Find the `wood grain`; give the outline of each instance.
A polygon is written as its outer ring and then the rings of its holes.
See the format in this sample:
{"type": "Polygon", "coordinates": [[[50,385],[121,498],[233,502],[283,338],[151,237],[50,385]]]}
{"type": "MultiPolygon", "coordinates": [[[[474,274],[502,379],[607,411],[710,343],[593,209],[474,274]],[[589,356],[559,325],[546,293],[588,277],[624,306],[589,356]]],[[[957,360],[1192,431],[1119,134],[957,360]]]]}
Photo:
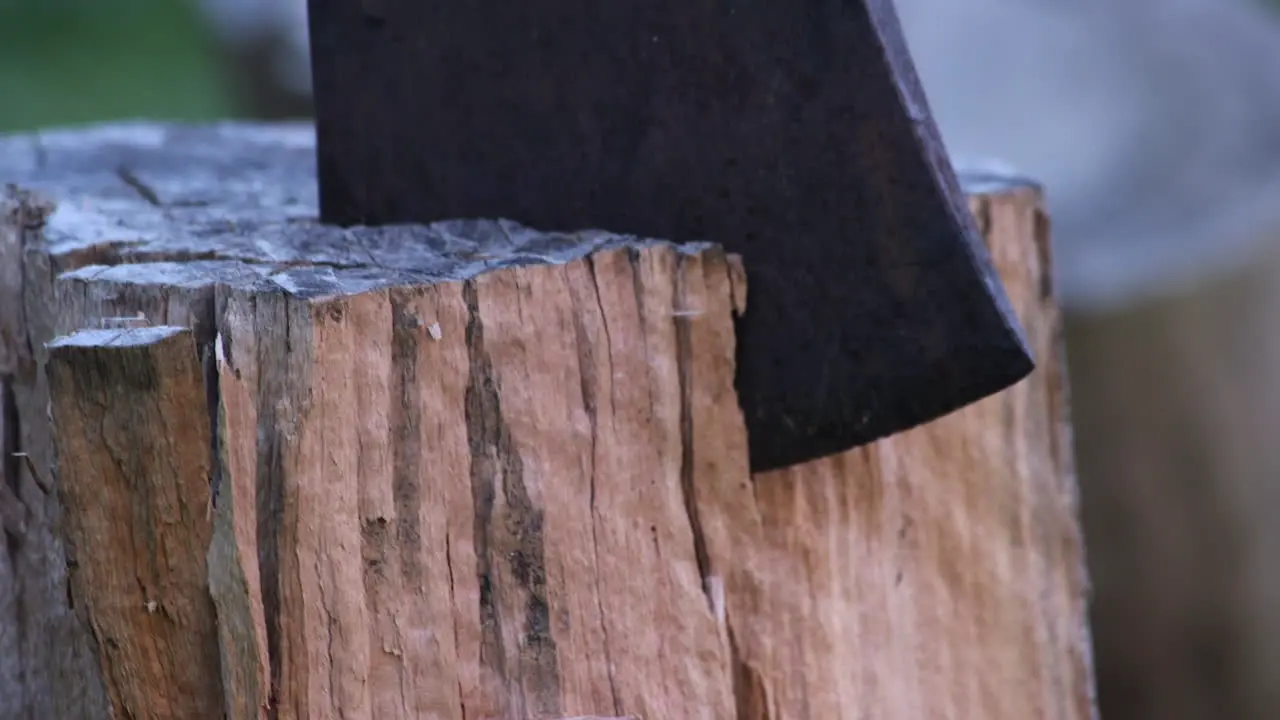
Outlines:
{"type": "MultiPolygon", "coordinates": [[[[972,206],[1040,362],[1037,373],[1011,390],[914,431],[817,463],[751,477],[744,420],[733,389],[734,315],[751,305],[744,266],[712,245],[685,246],[600,233],[542,233],[495,220],[345,232],[316,225],[306,128],[245,125],[191,128],[138,125],[91,129],[39,138],[26,166],[20,137],[0,144],[10,172],[53,201],[10,194],[8,202],[45,219],[21,235],[26,342],[16,347],[33,367],[48,366],[45,342],[86,329],[134,324],[188,328],[208,393],[190,404],[217,422],[207,569],[221,662],[202,666],[230,718],[560,718],[574,715],[655,718],[1093,718],[1086,592],[1046,221],[1037,187],[1017,178],[968,175],[972,206]],[[141,194],[114,171],[123,164],[149,191],[141,194]]],[[[56,717],[111,717],[112,665],[95,653],[80,667],[46,655],[24,654],[21,661],[84,679],[91,690],[58,699],[37,669],[21,677],[24,707],[56,717]]],[[[80,453],[40,419],[48,393],[43,371],[13,381],[23,443],[37,468],[55,468],[53,451],[80,453]]],[[[68,608],[46,619],[92,649],[92,635],[68,608]]],[[[48,541],[45,572],[55,578],[63,545],[48,541]]]]}
{"type": "MultiPolygon", "coordinates": [[[[695,513],[708,551],[709,578],[723,584],[740,716],[759,718],[839,717],[1090,718],[1093,714],[1090,656],[1085,611],[1086,577],[1081,549],[1061,353],[1061,327],[1049,283],[1049,236],[1039,192],[1023,185],[973,197],[972,206],[987,233],[993,254],[1039,359],[1038,372],[1017,387],[930,424],[839,456],[754,477],[748,489],[735,445],[742,437],[695,439],[694,447],[714,445],[728,449],[699,465],[695,513]]],[[[702,418],[732,414],[731,338],[710,336],[699,345],[702,375],[720,385],[714,397],[693,400],[702,418]]],[[[715,422],[694,423],[695,432],[716,433],[715,422]]]]}
{"type": "Polygon", "coordinates": [[[51,392],[51,416],[58,445],[58,482],[63,511],[62,537],[66,545],[74,610],[91,632],[113,717],[219,717],[223,704],[217,678],[218,654],[214,609],[209,597],[205,555],[211,535],[210,500],[213,460],[204,375],[190,329],[162,327],[83,331],[51,342],[47,369],[51,392]]]}

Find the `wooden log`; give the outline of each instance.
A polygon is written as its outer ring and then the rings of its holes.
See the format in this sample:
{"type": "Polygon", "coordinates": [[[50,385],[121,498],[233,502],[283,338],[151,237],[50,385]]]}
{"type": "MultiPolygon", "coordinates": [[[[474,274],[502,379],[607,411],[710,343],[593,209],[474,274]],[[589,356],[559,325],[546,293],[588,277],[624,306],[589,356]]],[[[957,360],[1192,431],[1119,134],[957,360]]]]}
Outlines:
{"type": "MultiPolygon", "coordinates": [[[[206,560],[221,661],[201,666],[229,717],[556,718],[575,715],[662,718],[1092,718],[1093,708],[1083,564],[1045,217],[1034,185],[1006,177],[965,176],[974,206],[1042,365],[1026,383],[935,423],[825,461],[754,477],[748,473],[745,431],[733,389],[734,317],[749,301],[742,267],[713,246],[682,246],[603,233],[542,233],[497,220],[344,231],[315,225],[311,133],[307,126],[230,125],[198,128],[120,125],[0,140],[0,172],[56,201],[13,189],[5,202],[29,229],[8,234],[22,261],[22,314],[0,313],[17,342],[14,393],[23,451],[58,484],[50,504],[72,514],[62,474],[75,429],[47,423],[50,340],[142,314],[143,324],[189,328],[209,393],[199,412],[215,411],[212,539],[203,558],[194,543],[182,547],[183,572],[206,560]]],[[[69,612],[64,595],[45,621],[84,646],[79,665],[25,647],[20,663],[49,669],[23,676],[24,711],[52,717],[112,717],[114,660],[95,651],[92,605],[69,612]],[[51,673],[84,678],[89,690],[54,698],[51,673]]],[[[51,532],[42,555],[45,576],[60,577],[63,546],[51,532]]],[[[133,423],[126,453],[156,441],[160,427],[133,423]]],[[[18,574],[20,591],[37,595],[50,581],[18,574]]],[[[168,718],[159,695],[136,715],[168,718]]],[[[92,550],[76,543],[78,567],[92,550]]]]}

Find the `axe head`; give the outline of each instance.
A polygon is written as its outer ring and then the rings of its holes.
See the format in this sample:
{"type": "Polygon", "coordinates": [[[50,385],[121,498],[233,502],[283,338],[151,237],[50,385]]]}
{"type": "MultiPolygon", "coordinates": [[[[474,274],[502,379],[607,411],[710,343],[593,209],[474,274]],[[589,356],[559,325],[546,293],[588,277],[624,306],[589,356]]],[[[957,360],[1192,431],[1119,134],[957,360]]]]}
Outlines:
{"type": "Polygon", "coordinates": [[[503,217],[543,230],[599,229],[677,241],[711,240],[744,257],[750,288],[747,310],[738,321],[738,390],[748,429],[752,469],[760,471],[830,455],[940,416],[1015,383],[1033,369],[1030,353],[940,141],[889,0],[470,0],[310,0],[310,23],[321,220],[342,225],[427,222],[460,217],[503,217]]]}

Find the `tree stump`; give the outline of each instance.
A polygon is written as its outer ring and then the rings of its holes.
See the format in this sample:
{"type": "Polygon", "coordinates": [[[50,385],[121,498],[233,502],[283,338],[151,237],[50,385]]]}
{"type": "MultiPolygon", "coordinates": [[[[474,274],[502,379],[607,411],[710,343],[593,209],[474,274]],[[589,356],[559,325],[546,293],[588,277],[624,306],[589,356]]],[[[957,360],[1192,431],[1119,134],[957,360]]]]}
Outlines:
{"type": "Polygon", "coordinates": [[[966,175],[972,204],[1039,359],[1039,370],[1018,386],[924,427],[818,462],[752,477],[734,388],[734,316],[750,306],[744,267],[718,248],[591,232],[542,232],[495,219],[348,231],[316,224],[312,132],[308,125],[168,126],[133,123],[0,139],[0,178],[11,181],[0,220],[0,357],[8,460],[0,505],[7,544],[0,569],[0,716],[69,718],[307,717],[428,718],[952,718],[1088,720],[1094,716],[1085,576],[1046,219],[1036,185],[1016,178],[966,175]]]}

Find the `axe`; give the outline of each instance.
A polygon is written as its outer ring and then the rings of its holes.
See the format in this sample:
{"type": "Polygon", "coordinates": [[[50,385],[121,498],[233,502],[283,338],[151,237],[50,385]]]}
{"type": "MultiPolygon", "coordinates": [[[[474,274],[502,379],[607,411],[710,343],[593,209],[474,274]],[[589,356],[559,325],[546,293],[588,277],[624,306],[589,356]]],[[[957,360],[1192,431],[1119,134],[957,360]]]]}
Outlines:
{"type": "Polygon", "coordinates": [[[544,230],[600,229],[679,242],[712,241],[743,257],[752,294],[738,320],[737,388],[748,431],[752,470],[763,471],[827,456],[934,419],[1017,382],[1033,369],[1031,354],[942,146],[890,0],[308,0],[321,221],[341,225],[433,222],[448,218],[505,218],[544,230]]]}

